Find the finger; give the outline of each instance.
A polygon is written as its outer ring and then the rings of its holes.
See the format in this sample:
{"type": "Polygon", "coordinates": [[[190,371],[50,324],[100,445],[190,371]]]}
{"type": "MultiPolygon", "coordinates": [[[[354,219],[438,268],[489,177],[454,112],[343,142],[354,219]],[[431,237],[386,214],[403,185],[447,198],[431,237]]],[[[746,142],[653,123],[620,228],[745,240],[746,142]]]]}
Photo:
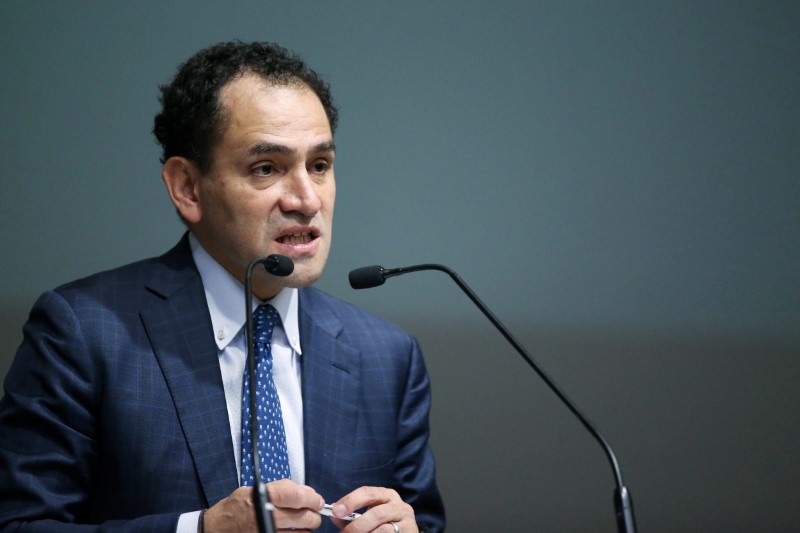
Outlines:
{"type": "Polygon", "coordinates": [[[367,507],[371,507],[392,502],[402,502],[397,492],[391,489],[380,487],[375,487],[365,486],[357,489],[346,495],[333,505],[334,516],[341,518],[357,509],[367,507]]]}
{"type": "Polygon", "coordinates": [[[301,485],[288,479],[284,479],[267,484],[270,501],[276,508],[291,509],[309,509],[316,512],[320,510],[324,505],[324,499],[313,489],[305,485],[301,485]]]}
{"type": "Polygon", "coordinates": [[[402,501],[394,491],[388,490],[375,492],[368,491],[356,497],[363,497],[374,502],[377,499],[388,498],[389,501],[372,506],[358,518],[348,524],[334,519],[335,524],[342,529],[342,533],[355,533],[378,532],[395,533],[395,526],[391,525],[395,523],[402,532],[412,533],[417,531],[414,512],[411,506],[402,501]]]}
{"type": "Polygon", "coordinates": [[[314,530],[320,527],[321,523],[321,515],[309,509],[296,510],[276,508],[273,512],[273,520],[277,530],[286,530],[290,529],[294,531],[314,530]]]}
{"type": "MultiPolygon", "coordinates": [[[[394,527],[389,523],[381,524],[374,528],[366,523],[362,523],[343,521],[332,517],[331,519],[335,526],[340,529],[342,533],[396,533],[394,527]]],[[[407,527],[403,527],[400,522],[397,522],[398,528],[404,533],[417,533],[416,525],[414,525],[414,529],[407,527]]]]}
{"type": "Polygon", "coordinates": [[[365,515],[352,522],[344,521],[331,517],[334,525],[340,529],[342,533],[396,533],[398,529],[403,533],[418,533],[419,531],[414,520],[409,520],[385,522],[377,524],[365,515]]]}

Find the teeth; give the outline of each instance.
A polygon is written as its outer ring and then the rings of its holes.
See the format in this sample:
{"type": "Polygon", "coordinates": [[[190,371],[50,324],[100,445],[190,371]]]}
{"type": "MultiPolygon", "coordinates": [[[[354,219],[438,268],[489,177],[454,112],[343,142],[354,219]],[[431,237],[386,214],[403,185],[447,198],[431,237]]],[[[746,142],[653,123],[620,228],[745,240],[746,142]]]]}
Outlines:
{"type": "Polygon", "coordinates": [[[295,233],[286,235],[279,239],[280,242],[288,244],[301,244],[309,242],[311,239],[310,233],[295,233]]]}

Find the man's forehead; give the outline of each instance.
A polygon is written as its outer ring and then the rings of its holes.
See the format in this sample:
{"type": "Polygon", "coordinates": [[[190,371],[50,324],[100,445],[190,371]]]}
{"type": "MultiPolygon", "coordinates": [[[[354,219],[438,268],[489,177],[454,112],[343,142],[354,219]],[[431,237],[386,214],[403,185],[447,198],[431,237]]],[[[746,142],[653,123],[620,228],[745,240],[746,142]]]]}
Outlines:
{"type": "Polygon", "coordinates": [[[220,90],[218,99],[220,107],[224,109],[244,99],[268,95],[274,93],[274,89],[286,89],[314,95],[315,99],[322,104],[318,97],[308,85],[298,78],[293,77],[284,80],[268,78],[253,72],[245,72],[227,82],[220,90]]]}
{"type": "Polygon", "coordinates": [[[231,81],[221,89],[218,99],[218,106],[223,114],[233,115],[240,106],[264,109],[269,113],[279,111],[286,105],[292,105],[298,98],[310,104],[312,109],[325,116],[327,124],[328,120],[327,114],[319,97],[310,87],[301,81],[283,83],[271,81],[255,75],[244,75],[231,81]]]}
{"type": "MultiPolygon", "coordinates": [[[[228,83],[220,93],[219,102],[218,142],[235,130],[239,132],[235,136],[247,131],[269,133],[273,126],[278,130],[294,123],[302,124],[301,130],[317,131],[316,139],[309,146],[302,147],[302,151],[334,151],[330,122],[319,98],[308,86],[299,80],[295,83],[284,83],[274,82],[254,74],[245,74],[228,83]]],[[[247,152],[256,153],[281,153],[296,152],[295,148],[279,140],[255,140],[247,152]]]]}

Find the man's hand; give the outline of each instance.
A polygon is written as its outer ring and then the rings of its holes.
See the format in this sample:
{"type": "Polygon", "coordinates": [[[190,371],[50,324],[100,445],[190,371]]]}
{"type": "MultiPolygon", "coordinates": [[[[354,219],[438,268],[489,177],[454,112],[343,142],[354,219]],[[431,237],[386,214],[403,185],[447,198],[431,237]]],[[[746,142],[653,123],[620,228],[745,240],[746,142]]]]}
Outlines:
{"type": "Polygon", "coordinates": [[[362,487],[345,496],[333,505],[334,516],[331,520],[345,533],[398,533],[418,533],[415,516],[413,508],[402,500],[396,491],[387,488],[371,487],[362,487]],[[341,520],[335,517],[344,517],[354,510],[369,507],[367,511],[358,518],[351,522],[341,520]]]}
{"type": "MultiPolygon", "coordinates": [[[[270,501],[274,507],[273,514],[276,529],[293,529],[297,531],[310,531],[319,527],[321,518],[318,512],[324,505],[324,499],[311,488],[286,479],[266,484],[270,501]]],[[[257,531],[257,524],[253,504],[253,487],[240,487],[229,496],[207,510],[204,516],[204,529],[206,533],[249,533],[257,531]]]]}

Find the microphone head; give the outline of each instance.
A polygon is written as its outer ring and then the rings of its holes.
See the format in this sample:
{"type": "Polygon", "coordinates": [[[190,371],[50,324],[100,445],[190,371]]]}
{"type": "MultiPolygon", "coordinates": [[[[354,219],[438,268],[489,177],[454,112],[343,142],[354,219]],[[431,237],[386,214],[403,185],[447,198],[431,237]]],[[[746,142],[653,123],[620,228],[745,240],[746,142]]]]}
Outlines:
{"type": "Polygon", "coordinates": [[[376,287],[385,283],[384,270],[382,266],[377,265],[373,266],[364,267],[353,270],[349,273],[349,280],[350,284],[353,289],[360,289],[376,287]]]}
{"type": "Polygon", "coordinates": [[[286,256],[276,254],[272,254],[263,259],[263,263],[267,272],[275,276],[284,277],[289,275],[293,272],[294,264],[290,258],[286,256]]]}

